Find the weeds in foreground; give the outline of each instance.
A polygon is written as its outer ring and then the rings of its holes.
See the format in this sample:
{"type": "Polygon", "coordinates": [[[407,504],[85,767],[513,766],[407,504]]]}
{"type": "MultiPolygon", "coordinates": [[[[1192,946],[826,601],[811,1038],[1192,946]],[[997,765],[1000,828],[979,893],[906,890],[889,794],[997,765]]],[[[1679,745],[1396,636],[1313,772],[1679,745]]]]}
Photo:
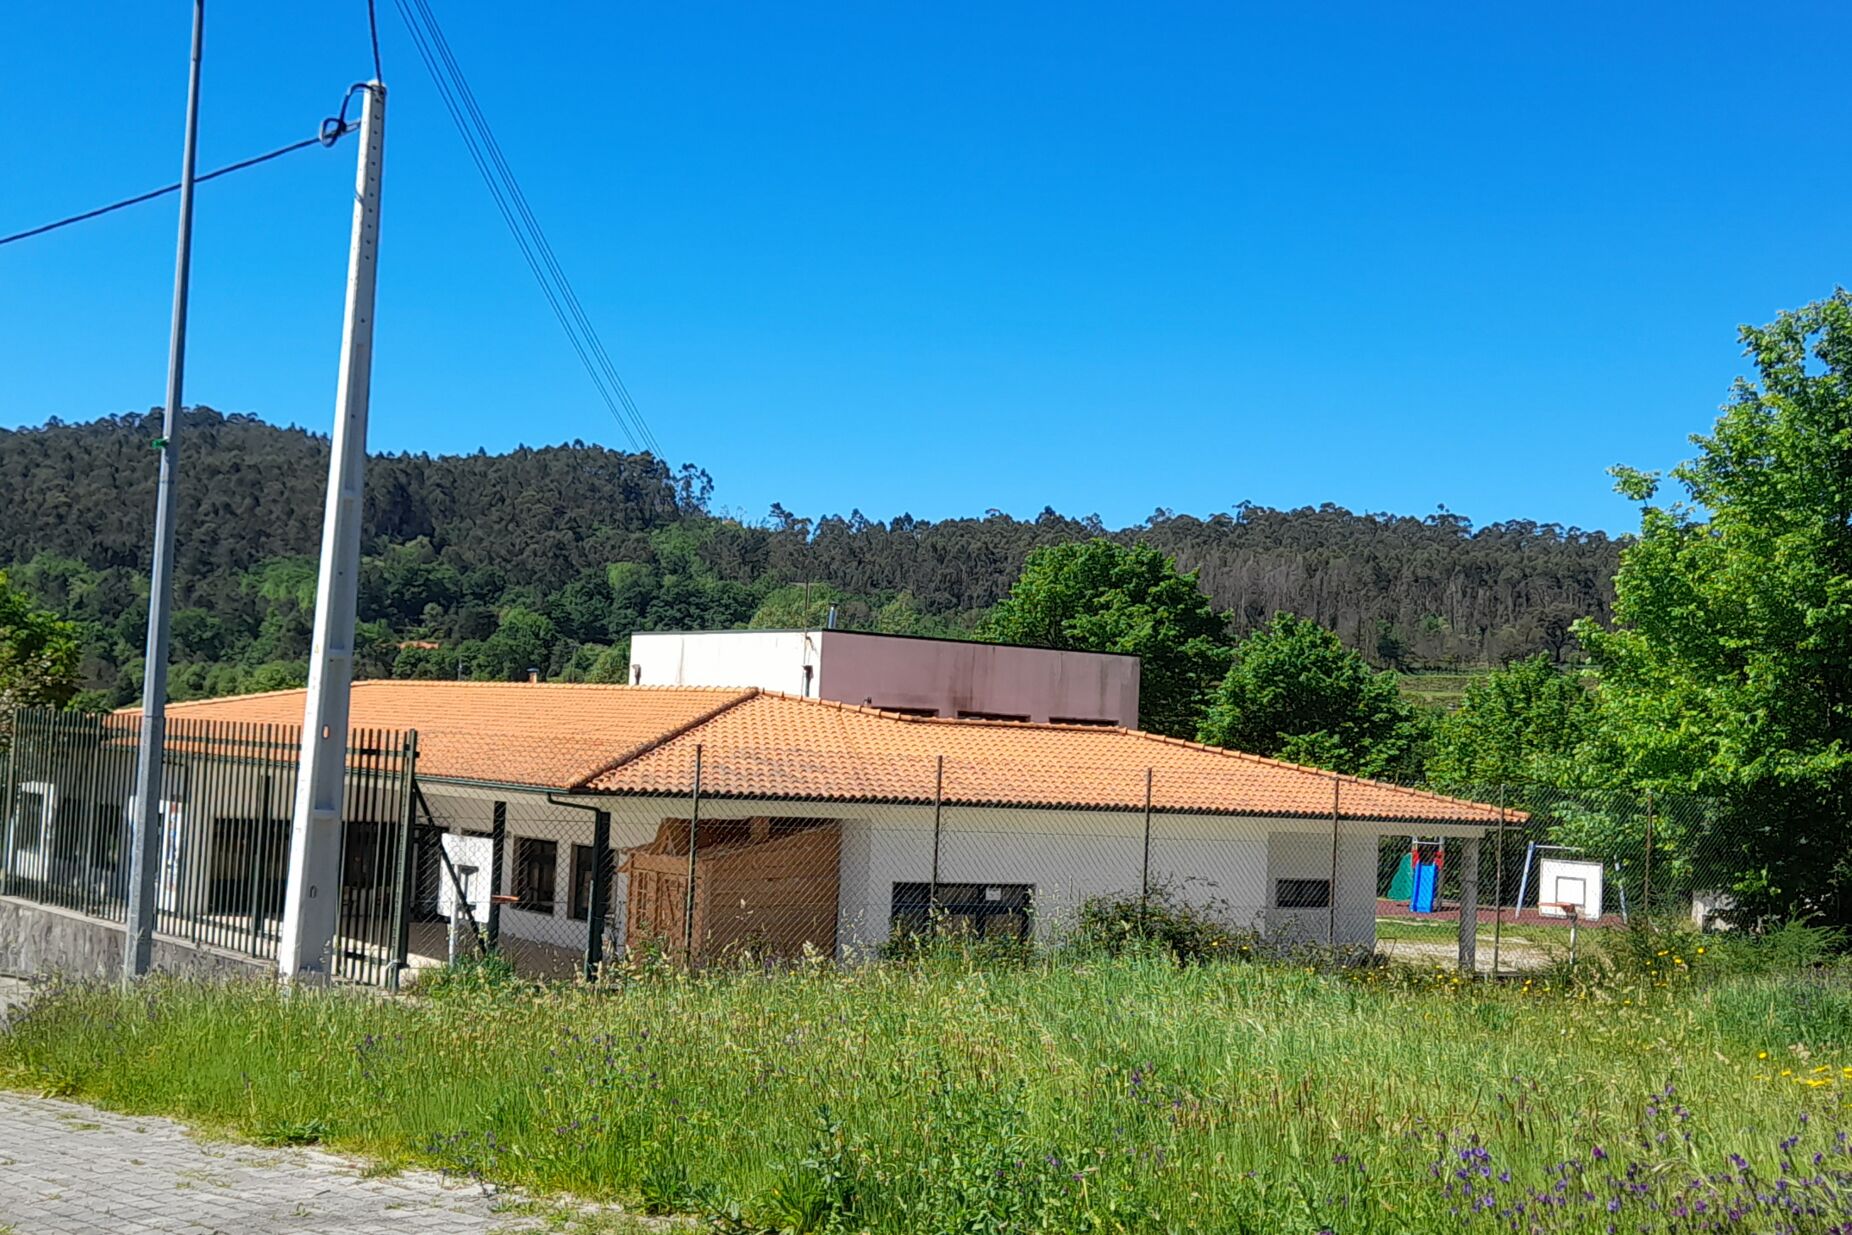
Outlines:
{"type": "Polygon", "coordinates": [[[661,1214],[697,1212],[722,1232],[831,1232],[1538,1231],[1832,1230],[1851,1221],[1852,983],[1834,966],[1761,972],[1735,963],[1672,980],[1590,965],[1591,976],[1495,987],[1397,970],[1179,963],[1167,948],[991,963],[948,946],[906,963],[754,973],[630,975],[617,989],[454,983],[440,999],[386,1001],[252,986],[152,983],[132,994],[72,986],[37,1000],[0,1041],[0,1077],[33,1088],[52,1078],[91,1102],[215,1123],[250,1137],[302,1130],[339,1147],[549,1194],[568,1192],[661,1214]]]}

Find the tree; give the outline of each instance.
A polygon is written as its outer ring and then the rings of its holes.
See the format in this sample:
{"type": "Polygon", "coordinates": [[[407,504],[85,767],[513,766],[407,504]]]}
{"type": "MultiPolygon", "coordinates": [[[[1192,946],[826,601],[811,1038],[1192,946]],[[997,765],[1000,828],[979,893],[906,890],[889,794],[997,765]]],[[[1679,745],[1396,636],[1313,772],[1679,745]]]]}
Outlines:
{"type": "MultiPolygon", "coordinates": [[[[555,623],[546,662],[561,671],[578,644],[616,645],[638,629],[734,627],[748,623],[777,586],[803,580],[842,594],[841,625],[906,633],[969,636],[1012,585],[1033,550],[1103,537],[1122,545],[1142,544],[1189,566],[1213,604],[1242,633],[1287,610],[1319,621],[1380,665],[1498,664],[1542,650],[1570,651],[1563,618],[1609,615],[1618,545],[1603,534],[1519,521],[1475,527],[1455,516],[1358,515],[1330,504],[1279,511],[1248,505],[1202,518],[1165,511],[1123,529],[1045,509],[1028,520],[992,512],[934,522],[901,514],[885,523],[856,514],[810,518],[777,506],[761,524],[713,515],[707,477],[651,458],[578,443],[495,455],[383,455],[370,460],[364,499],[358,618],[389,623],[397,641],[443,642],[451,676],[464,645],[488,642],[509,608],[533,609],[555,623]]],[[[185,412],[190,482],[181,490],[174,607],[211,617],[177,622],[179,656],[234,671],[190,676],[202,691],[241,681],[259,664],[300,662],[310,651],[320,525],[274,512],[320,508],[327,469],[326,438],[195,408],[185,412]]],[[[146,445],[159,420],[141,414],[0,431],[0,566],[37,604],[79,625],[83,681],[105,705],[131,702],[145,636],[146,564],[157,475],[146,445]]]]}
{"type": "Polygon", "coordinates": [[[43,706],[62,707],[76,695],[79,684],[80,633],[76,625],[34,606],[24,592],[10,585],[4,572],[0,572],[0,739],[9,739],[12,713],[18,708],[43,706]]]}
{"type": "Polygon", "coordinates": [[[557,637],[553,622],[544,615],[520,606],[512,606],[504,613],[494,634],[484,641],[479,654],[470,665],[472,676],[479,680],[519,680],[532,671],[545,676],[550,668],[549,659],[557,637]]]}
{"type": "Polygon", "coordinates": [[[1602,697],[1602,735],[1622,777],[1635,786],[1696,791],[1717,803],[1708,843],[1728,860],[1727,881],[1748,914],[1816,913],[1847,922],[1852,905],[1842,894],[1852,870],[1852,297],[1843,290],[1740,335],[1759,378],[1738,380],[1712,434],[1693,438],[1700,453],[1671,472],[1689,500],[1656,505],[1659,476],[1616,467],[1617,489],[1643,504],[1641,534],[1621,557],[1613,630],[1584,619],[1575,631],[1590,654],[1602,697]]]}
{"type": "Polygon", "coordinates": [[[1595,700],[1579,677],[1556,668],[1549,653],[1540,654],[1474,680],[1467,688],[1460,706],[1437,721],[1427,759],[1427,777],[1435,785],[1455,790],[1522,785],[1563,785],[1577,779],[1576,756],[1593,731],[1595,700]]]}
{"type": "Polygon", "coordinates": [[[1183,573],[1159,550],[1096,538],[1090,541],[1043,547],[1030,553],[1011,592],[993,608],[980,635],[991,641],[1065,649],[1134,654],[1141,658],[1140,724],[1144,729],[1173,736],[1193,735],[1210,691],[1227,665],[1226,618],[1215,610],[1192,573],[1183,573]]]}
{"type": "Polygon", "coordinates": [[[1282,612],[1238,644],[1226,676],[1214,694],[1197,736],[1202,742],[1309,764],[1349,774],[1377,777],[1411,777],[1416,773],[1425,732],[1424,718],[1416,706],[1403,698],[1393,673],[1373,671],[1356,651],[1346,648],[1334,633],[1309,620],[1282,612]]]}
{"type": "Polygon", "coordinates": [[[755,630],[806,629],[826,625],[830,608],[844,606],[854,602],[860,611],[866,613],[867,605],[828,585],[789,584],[769,591],[748,620],[747,627],[755,630]]]}

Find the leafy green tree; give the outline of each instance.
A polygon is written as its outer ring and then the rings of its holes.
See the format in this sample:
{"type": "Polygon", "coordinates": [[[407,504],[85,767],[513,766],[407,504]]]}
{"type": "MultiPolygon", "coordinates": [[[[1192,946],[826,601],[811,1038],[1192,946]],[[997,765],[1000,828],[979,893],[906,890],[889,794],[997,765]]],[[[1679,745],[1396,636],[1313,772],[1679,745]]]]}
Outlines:
{"type": "Polygon", "coordinates": [[[1622,554],[1612,630],[1584,619],[1575,632],[1590,654],[1602,697],[1602,733],[1621,776],[1633,785],[1698,792],[1718,803],[1707,844],[1726,859],[1730,888],[1749,914],[1816,913],[1847,921],[1852,907],[1843,890],[1852,872],[1852,297],[1843,291],[1740,335],[1759,376],[1739,379],[1711,435],[1693,438],[1700,453],[1671,472],[1688,500],[1657,504],[1658,476],[1617,467],[1618,490],[1644,504],[1640,538],[1622,554]]]}
{"type": "Polygon", "coordinates": [[[799,583],[780,586],[767,593],[747,623],[748,628],[759,630],[804,629],[823,626],[827,621],[830,607],[837,606],[839,623],[846,625],[844,609],[853,605],[857,616],[866,618],[868,607],[866,603],[826,584],[808,585],[799,583]]]}
{"type": "Polygon", "coordinates": [[[229,649],[229,636],[224,622],[204,609],[191,608],[177,611],[171,616],[170,627],[174,658],[204,662],[214,662],[224,657],[229,649]]]}
{"type": "Polygon", "coordinates": [[[1436,786],[1464,790],[1497,786],[1567,785],[1583,778],[1578,757],[1593,731],[1596,701],[1579,677],[1556,667],[1548,653],[1541,653],[1475,680],[1468,686],[1460,706],[1437,721],[1427,759],[1427,777],[1436,786]]]}
{"type": "Polygon", "coordinates": [[[423,647],[414,643],[398,649],[392,663],[390,676],[399,679],[428,680],[449,680],[458,677],[458,665],[463,659],[460,651],[423,647]]]}
{"type": "Polygon", "coordinates": [[[8,739],[12,714],[17,708],[41,706],[63,707],[77,694],[79,682],[80,632],[75,625],[35,606],[24,592],[9,584],[5,573],[0,571],[0,739],[8,739]]]}
{"type": "Polygon", "coordinates": [[[556,641],[556,630],[552,621],[543,614],[516,605],[504,613],[494,634],[482,642],[480,655],[470,664],[471,675],[479,680],[517,680],[526,676],[530,670],[537,670],[544,676],[549,672],[551,655],[556,641]]]}
{"type": "Polygon", "coordinates": [[[1417,773],[1426,728],[1421,710],[1402,696],[1393,673],[1373,671],[1357,652],[1344,646],[1336,635],[1310,620],[1283,613],[1247,636],[1235,649],[1232,665],[1214,694],[1197,736],[1203,742],[1357,775],[1406,778],[1417,773]]]}
{"type": "Polygon", "coordinates": [[[561,681],[601,684],[623,684],[629,681],[629,647],[627,642],[617,645],[583,644],[577,647],[562,667],[557,679],[561,681]]]}
{"type": "Polygon", "coordinates": [[[1228,663],[1227,623],[1198,584],[1196,573],[1179,572],[1172,560],[1154,548],[1099,539],[1045,547],[1029,553],[1015,586],[992,610],[980,636],[992,641],[1066,649],[1133,654],[1141,658],[1140,725],[1147,730],[1184,738],[1194,734],[1208,696],[1228,663]]]}

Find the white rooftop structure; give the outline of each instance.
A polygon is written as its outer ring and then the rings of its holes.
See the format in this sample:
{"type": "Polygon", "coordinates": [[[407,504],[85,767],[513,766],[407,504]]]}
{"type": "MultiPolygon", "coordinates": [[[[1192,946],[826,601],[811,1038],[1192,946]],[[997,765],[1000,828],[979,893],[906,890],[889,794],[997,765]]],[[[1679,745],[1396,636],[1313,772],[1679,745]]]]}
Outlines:
{"type": "Polygon", "coordinates": [[[913,715],[1137,727],[1140,661],[1134,656],[831,629],[694,632],[635,632],[630,643],[631,682],[644,685],[753,687],[913,715]]]}

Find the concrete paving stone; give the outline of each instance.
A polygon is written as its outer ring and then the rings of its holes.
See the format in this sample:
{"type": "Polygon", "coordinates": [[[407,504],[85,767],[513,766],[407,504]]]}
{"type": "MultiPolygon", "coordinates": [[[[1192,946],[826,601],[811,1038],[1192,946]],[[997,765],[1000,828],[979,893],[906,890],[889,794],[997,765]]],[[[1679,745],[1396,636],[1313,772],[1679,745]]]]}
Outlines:
{"type": "Polygon", "coordinates": [[[499,1211],[499,1201],[476,1186],[418,1170],[374,1179],[362,1178],[361,1165],[317,1149],[263,1150],[199,1143],[172,1121],[118,1115],[59,1100],[0,1092],[0,1230],[12,1235],[90,1235],[101,1230],[136,1235],[418,1235],[422,1232],[485,1235],[540,1229],[539,1219],[499,1211]]]}

